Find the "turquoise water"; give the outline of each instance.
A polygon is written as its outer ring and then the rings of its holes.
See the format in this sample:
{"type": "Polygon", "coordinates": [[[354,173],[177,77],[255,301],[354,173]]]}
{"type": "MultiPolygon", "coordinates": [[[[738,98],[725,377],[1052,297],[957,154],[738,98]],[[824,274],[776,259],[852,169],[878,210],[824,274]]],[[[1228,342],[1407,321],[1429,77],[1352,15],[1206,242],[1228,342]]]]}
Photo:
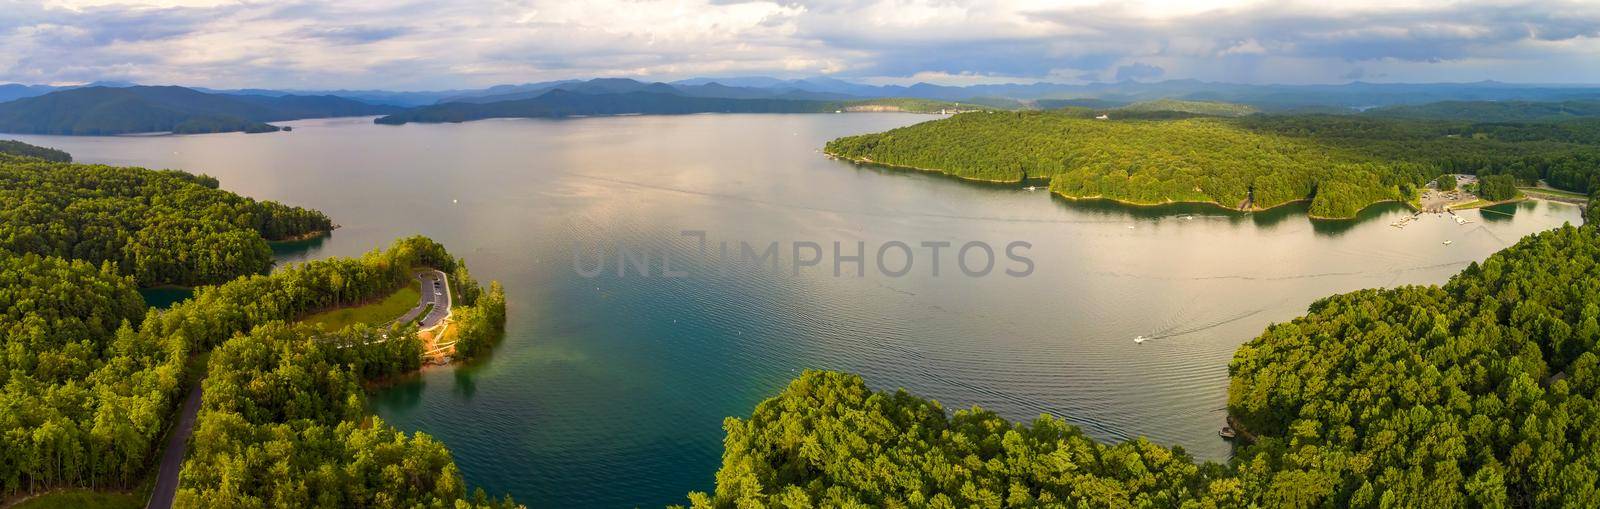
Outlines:
{"type": "Polygon", "coordinates": [[[293,133],[114,138],[18,137],[67,150],[83,161],[185,169],[217,176],[229,191],[323,209],[341,226],[333,236],[279,249],[281,262],[359,253],[418,232],[442,241],[482,279],[504,281],[510,301],[508,337],[491,357],[473,366],[432,369],[373,396],[375,412],[400,428],[427,432],[450,446],[470,485],[512,494],[533,507],[645,507],[682,502],[687,491],[712,489],[725,416],[744,416],[805,367],[861,372],[875,388],[903,387],[955,407],[980,405],[1023,420],[1044,413],[1065,417],[1104,441],[1144,435],[1207,459],[1226,459],[1229,446],[1216,437],[1226,399],[1227,363],[1237,345],[1257,335],[1268,323],[1292,319],[1317,297],[1366,287],[1435,283],[1527,234],[1578,220],[1577,208],[1538,201],[1463,215],[1469,224],[1430,215],[1401,230],[1388,225],[1406,211],[1394,205],[1373,206],[1356,222],[1312,222],[1292,206],[1256,215],[1196,206],[1141,208],[1054,199],[1042,191],[966,184],[938,176],[863,168],[827,159],[816,151],[827,139],[931,120],[930,116],[895,114],[714,115],[487,121],[453,125],[376,126],[358,119],[293,122],[293,133]],[[794,275],[737,266],[719,271],[681,231],[702,230],[711,243],[815,243],[875,248],[887,242],[1030,242],[1031,276],[968,278],[950,265],[936,278],[922,265],[899,279],[868,268],[866,277],[833,277],[829,262],[794,275]],[[690,278],[621,276],[612,268],[591,279],[574,269],[574,255],[616,246],[668,253],[690,278]]]}

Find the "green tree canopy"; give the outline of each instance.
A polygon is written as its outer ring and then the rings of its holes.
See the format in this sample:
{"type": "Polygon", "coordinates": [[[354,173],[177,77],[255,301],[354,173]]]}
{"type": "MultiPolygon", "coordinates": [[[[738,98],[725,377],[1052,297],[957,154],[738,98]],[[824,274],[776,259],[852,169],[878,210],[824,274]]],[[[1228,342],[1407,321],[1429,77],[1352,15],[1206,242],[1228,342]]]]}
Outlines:
{"type": "Polygon", "coordinates": [[[217,189],[216,179],[179,172],[64,163],[0,154],[0,248],[20,253],[35,253],[94,262],[113,261],[119,272],[146,286],[165,284],[193,285],[223,282],[242,275],[263,273],[273,265],[267,241],[331,230],[332,222],[321,212],[269,202],[260,202],[217,189]]]}
{"type": "Polygon", "coordinates": [[[1592,507],[1600,505],[1600,275],[1600,234],[1595,226],[1567,227],[1530,236],[1480,264],[1474,263],[1445,285],[1359,291],[1319,300],[1303,317],[1269,327],[1261,336],[1240,347],[1230,365],[1229,412],[1256,443],[1241,446],[1228,464],[1195,463],[1179,448],[1166,449],[1141,439],[1112,445],[1098,444],[1058,419],[1046,416],[1027,424],[1011,423],[977,407],[949,414],[936,403],[902,393],[873,392],[853,375],[807,371],[781,394],[760,404],[749,419],[727,419],[724,458],[713,494],[690,493],[693,507],[1484,507],[1592,507]]]}

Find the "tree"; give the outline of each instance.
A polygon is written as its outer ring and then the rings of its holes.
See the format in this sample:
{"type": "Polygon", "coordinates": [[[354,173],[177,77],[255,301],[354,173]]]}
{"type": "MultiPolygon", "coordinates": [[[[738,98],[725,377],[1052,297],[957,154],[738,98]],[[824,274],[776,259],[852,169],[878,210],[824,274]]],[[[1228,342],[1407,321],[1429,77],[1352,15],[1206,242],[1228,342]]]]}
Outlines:
{"type": "Polygon", "coordinates": [[[1518,197],[1520,193],[1516,187],[1516,182],[1513,176],[1505,174],[1498,174],[1481,177],[1478,186],[1478,195],[1482,198],[1489,201],[1505,201],[1518,197]]]}
{"type": "Polygon", "coordinates": [[[1435,181],[1438,190],[1447,192],[1456,190],[1457,186],[1457,180],[1455,176],[1451,174],[1441,174],[1435,181]]]}
{"type": "Polygon", "coordinates": [[[118,271],[146,286],[168,284],[189,285],[222,283],[238,276],[265,273],[272,266],[272,254],[266,242],[332,230],[332,222],[320,212],[269,202],[259,202],[217,189],[216,179],[179,172],[74,164],[0,154],[0,249],[98,262],[115,262],[118,271]]]}
{"type": "Polygon", "coordinates": [[[1164,448],[1141,439],[1105,446],[1084,437],[1077,429],[1047,415],[1027,424],[1011,423],[979,408],[948,413],[936,403],[899,392],[873,392],[852,374],[806,371],[777,396],[759,404],[748,419],[727,419],[724,451],[713,494],[691,493],[688,501],[695,508],[772,507],[1045,507],[1072,506],[1251,507],[1593,507],[1600,501],[1600,275],[1600,233],[1596,226],[1568,227],[1533,235],[1479,264],[1474,262],[1445,285],[1359,291],[1318,300],[1304,316],[1271,327],[1239,348],[1230,364],[1229,413],[1258,442],[1239,446],[1229,464],[1195,463],[1179,448],[1164,448]]]}
{"type": "Polygon", "coordinates": [[[185,463],[175,507],[217,507],[243,504],[282,507],[517,507],[513,501],[495,502],[481,496],[469,501],[460,474],[446,447],[425,434],[406,434],[375,418],[366,424],[362,381],[417,368],[422,348],[412,329],[397,338],[385,338],[380,331],[360,326],[333,333],[330,339],[315,327],[271,322],[228,341],[212,352],[191,455],[185,463]]]}

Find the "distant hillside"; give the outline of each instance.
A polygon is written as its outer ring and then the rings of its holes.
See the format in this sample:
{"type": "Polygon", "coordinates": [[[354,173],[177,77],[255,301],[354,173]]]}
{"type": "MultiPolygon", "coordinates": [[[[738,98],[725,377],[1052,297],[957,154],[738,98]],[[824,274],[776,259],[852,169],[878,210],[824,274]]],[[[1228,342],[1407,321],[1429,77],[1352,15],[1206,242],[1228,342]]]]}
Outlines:
{"type": "Polygon", "coordinates": [[[1327,147],[1316,141],[1243,128],[1232,118],[1205,117],[1170,120],[1101,120],[1083,117],[1076,109],[992,114],[963,114],[879,133],[839,138],[826,144],[827,154],[852,161],[937,171],[975,180],[1016,183],[1029,178],[1050,178],[1050,190],[1067,198],[1101,198],[1146,205],[1180,202],[1212,203],[1232,209],[1259,210],[1308,199],[1313,217],[1348,218],[1371,202],[1405,199],[1397,184],[1417,181],[1414,168],[1327,147]]]}
{"type": "Polygon", "coordinates": [[[36,158],[54,162],[71,162],[72,158],[67,152],[51,148],[41,147],[12,140],[0,140],[0,154],[4,154],[36,158]]]}
{"type": "Polygon", "coordinates": [[[417,108],[377,119],[376,123],[397,125],[412,122],[460,122],[492,118],[546,118],[643,114],[891,112],[931,113],[1003,109],[974,103],[908,98],[887,98],[856,100],[818,100],[812,99],[704,97],[689,95],[670,85],[655,83],[637,87],[620,83],[628,80],[614,80],[601,84],[594,80],[577,87],[560,87],[531,98],[487,103],[455,102],[417,108]],[[604,91],[619,89],[632,91],[612,93],[604,91]]]}
{"type": "Polygon", "coordinates": [[[864,99],[862,97],[839,93],[820,92],[780,87],[767,88],[725,85],[715,82],[688,84],[683,83],[671,84],[656,82],[649,83],[625,78],[599,78],[585,81],[560,81],[491,88],[491,93],[466,94],[440,99],[439,104],[451,102],[486,103],[532,99],[554,90],[562,90],[587,94],[618,94],[636,92],[671,94],[694,97],[740,99],[834,100],[864,99]]]}
{"type": "Polygon", "coordinates": [[[1368,110],[1364,115],[1399,118],[1438,120],[1459,120],[1479,122],[1540,122],[1592,117],[1600,117],[1600,100],[1581,100],[1577,101],[1547,102],[1513,101],[1449,101],[1420,105],[1395,106],[1368,110]]]}
{"type": "Polygon", "coordinates": [[[690,97],[676,94],[652,92],[634,92],[610,94],[589,94],[564,90],[553,90],[535,98],[482,104],[457,102],[418,108],[377,119],[376,123],[397,125],[412,122],[459,122],[491,118],[524,118],[643,114],[738,113],[814,113],[835,111],[836,102],[769,99],[738,99],[690,97]]]}
{"type": "Polygon", "coordinates": [[[0,84],[0,102],[5,102],[17,99],[42,95],[58,89],[56,87],[45,85],[0,84]]]}
{"type": "Polygon", "coordinates": [[[123,88],[91,87],[62,90],[0,104],[0,132],[81,135],[103,135],[150,132],[168,132],[184,134],[224,132],[267,132],[279,130],[265,122],[324,117],[395,113],[399,108],[372,105],[333,96],[242,96],[205,93],[181,87],[168,86],[160,87],[136,86],[123,88]]]}
{"type": "Polygon", "coordinates": [[[1248,105],[1220,102],[1161,99],[1151,101],[1139,102],[1117,108],[1119,111],[1144,113],[1149,112],[1169,112],[1186,113],[1200,115],[1234,117],[1258,113],[1257,109],[1248,105]]]}
{"type": "Polygon", "coordinates": [[[273,97],[254,95],[230,96],[241,101],[251,103],[270,109],[270,114],[262,119],[268,121],[277,121],[312,118],[326,118],[378,115],[401,112],[403,108],[381,105],[375,105],[342,97],[325,95],[316,96],[296,95],[289,95],[273,97]]]}

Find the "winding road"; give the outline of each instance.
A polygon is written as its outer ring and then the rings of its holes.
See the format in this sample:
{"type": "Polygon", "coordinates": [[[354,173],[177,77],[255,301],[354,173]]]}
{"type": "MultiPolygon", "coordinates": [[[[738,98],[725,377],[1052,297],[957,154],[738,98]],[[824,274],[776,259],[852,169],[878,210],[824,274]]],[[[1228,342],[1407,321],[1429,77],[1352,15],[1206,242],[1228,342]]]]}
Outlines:
{"type": "MultiPolygon", "coordinates": [[[[202,398],[201,381],[196,381],[184,401],[162,456],[156,484],[146,505],[146,509],[168,509],[172,507],[179,482],[179,477],[202,398]]],[[[437,325],[450,315],[452,296],[447,277],[441,271],[430,269],[414,274],[415,279],[419,280],[421,297],[417,306],[409,310],[396,321],[403,323],[416,319],[425,309],[429,312],[418,322],[421,329],[428,329],[437,325]]]]}
{"type": "Polygon", "coordinates": [[[432,269],[414,274],[415,279],[419,280],[421,297],[418,304],[396,320],[402,324],[416,319],[419,314],[428,309],[428,304],[434,304],[433,308],[419,322],[420,329],[428,329],[433,327],[449,316],[450,309],[452,305],[452,296],[447,277],[440,271],[432,269]]]}

